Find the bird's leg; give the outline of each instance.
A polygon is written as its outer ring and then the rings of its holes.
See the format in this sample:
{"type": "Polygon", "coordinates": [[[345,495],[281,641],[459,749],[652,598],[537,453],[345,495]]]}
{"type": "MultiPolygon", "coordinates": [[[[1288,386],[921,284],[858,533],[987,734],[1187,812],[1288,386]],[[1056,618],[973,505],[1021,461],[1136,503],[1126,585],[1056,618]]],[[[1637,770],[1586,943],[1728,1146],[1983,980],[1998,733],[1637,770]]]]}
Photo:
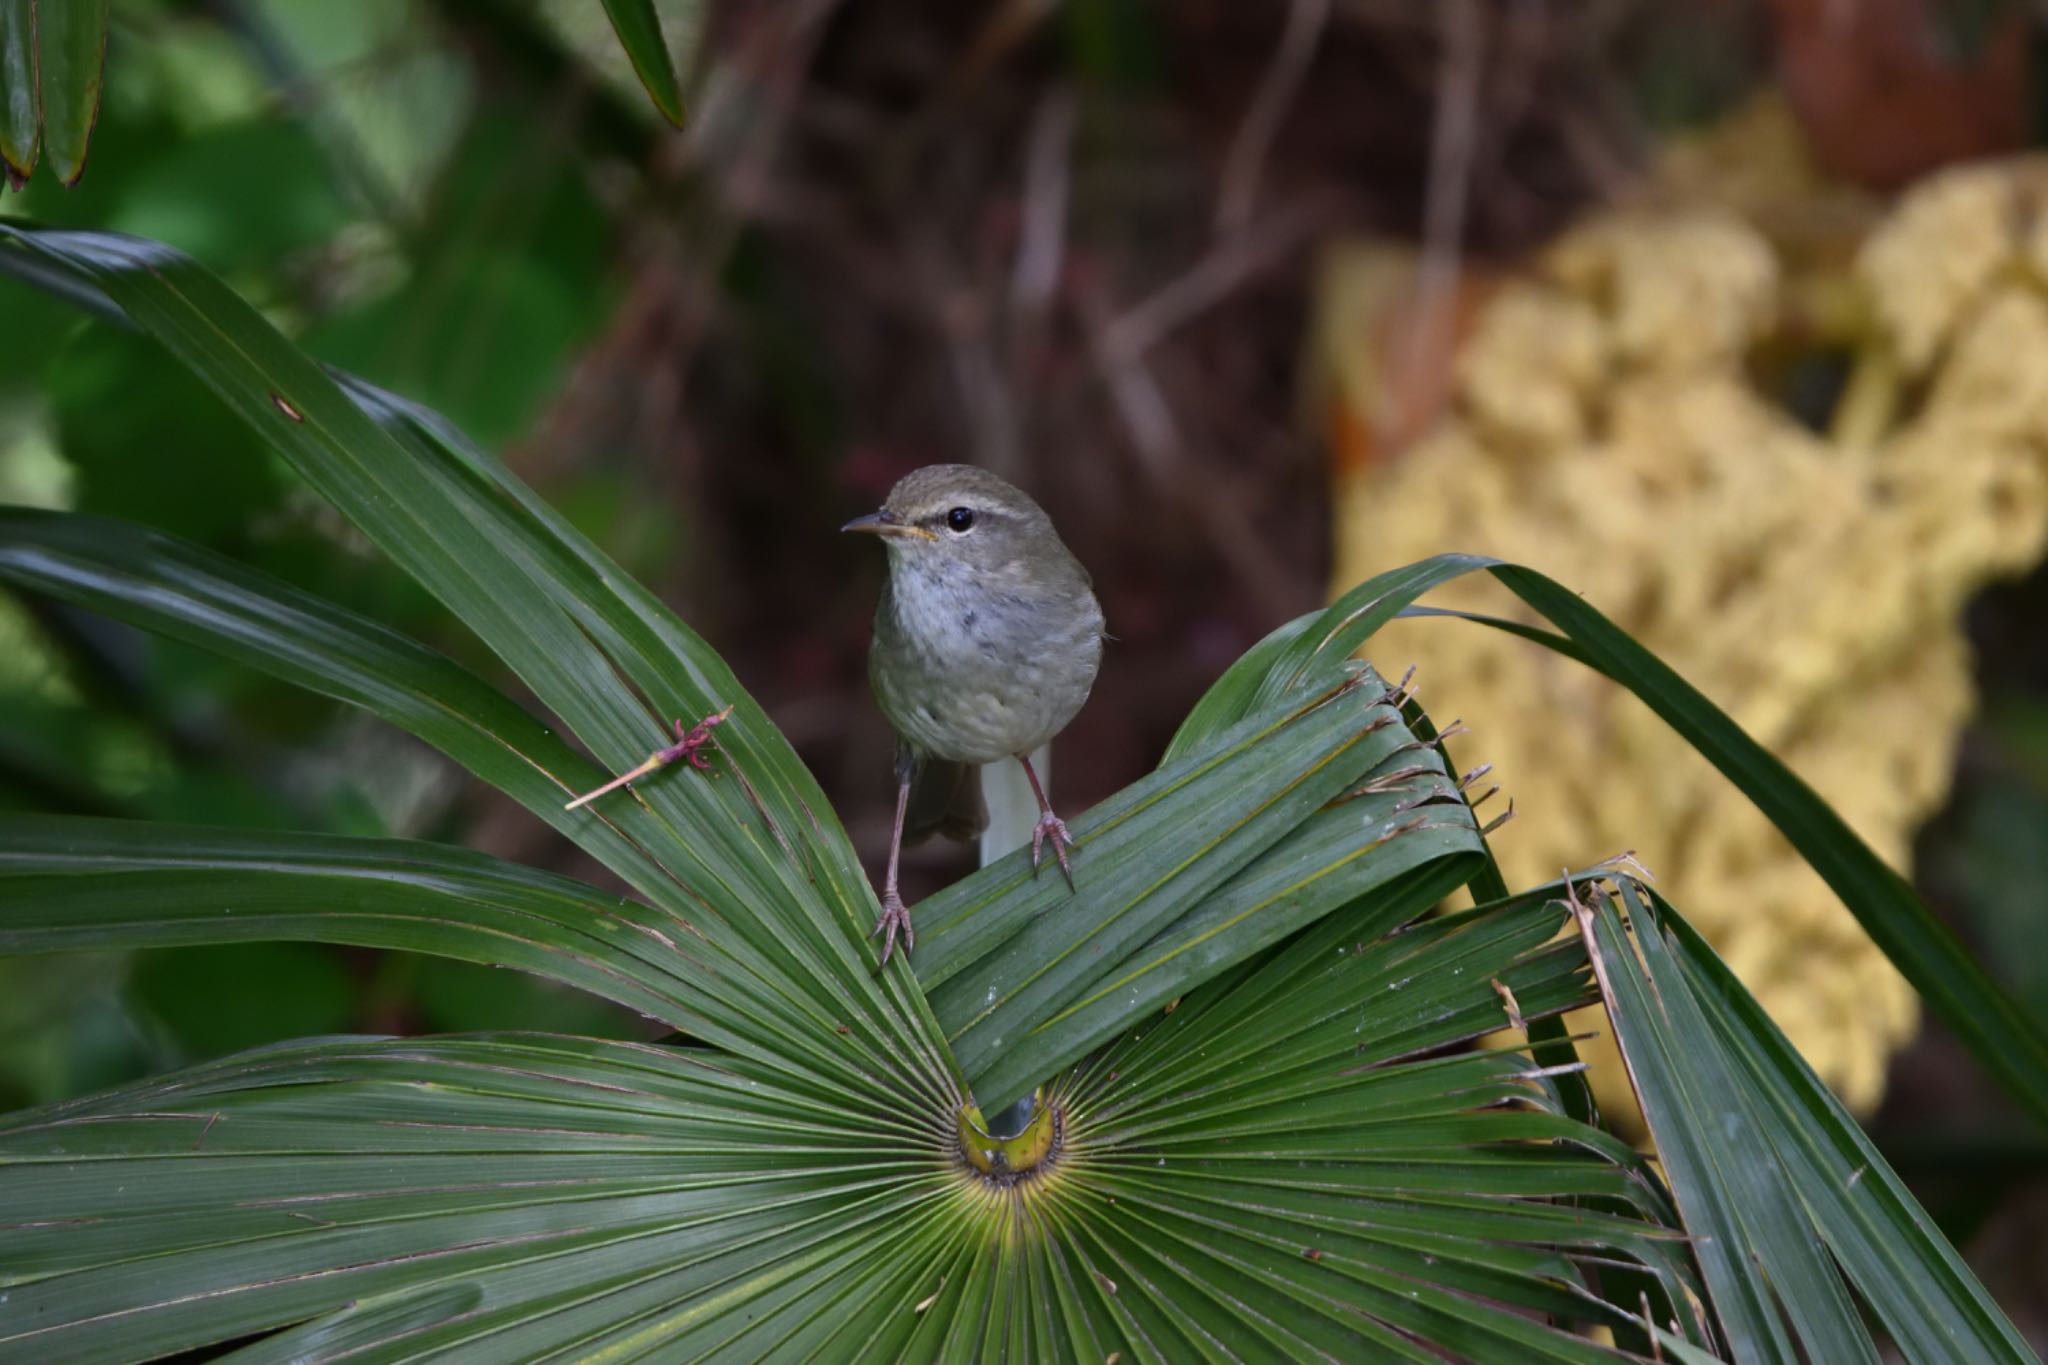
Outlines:
{"type": "Polygon", "coordinates": [[[913,773],[912,765],[902,764],[899,768],[899,781],[890,851],[885,874],[880,916],[871,937],[882,934],[884,942],[880,965],[885,966],[891,955],[898,932],[902,934],[907,955],[914,947],[914,927],[898,888],[899,861],[913,773]]]}
{"type": "Polygon", "coordinates": [[[1040,817],[1033,831],[1031,848],[1034,876],[1039,865],[1043,846],[1049,841],[1071,891],[1074,885],[1067,851],[1074,841],[1065,824],[1053,811],[1028,755],[1019,755],[1018,760],[1024,769],[1040,809],[1040,817]]]}

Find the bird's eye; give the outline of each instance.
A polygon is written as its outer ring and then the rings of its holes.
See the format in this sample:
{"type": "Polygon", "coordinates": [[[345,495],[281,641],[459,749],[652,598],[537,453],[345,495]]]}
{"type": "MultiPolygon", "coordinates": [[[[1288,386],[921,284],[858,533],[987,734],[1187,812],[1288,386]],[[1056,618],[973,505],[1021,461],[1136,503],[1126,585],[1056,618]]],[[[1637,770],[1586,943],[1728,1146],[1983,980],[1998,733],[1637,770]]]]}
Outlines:
{"type": "Polygon", "coordinates": [[[967,507],[953,507],[946,515],[946,523],[950,530],[957,534],[966,532],[972,528],[975,523],[975,512],[967,507]]]}

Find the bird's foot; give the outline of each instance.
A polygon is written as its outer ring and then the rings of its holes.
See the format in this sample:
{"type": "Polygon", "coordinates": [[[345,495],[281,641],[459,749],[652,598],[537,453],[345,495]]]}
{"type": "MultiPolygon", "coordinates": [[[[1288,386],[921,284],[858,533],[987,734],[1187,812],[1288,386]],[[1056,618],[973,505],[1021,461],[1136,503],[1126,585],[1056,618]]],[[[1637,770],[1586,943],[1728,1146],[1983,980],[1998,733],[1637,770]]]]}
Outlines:
{"type": "Polygon", "coordinates": [[[890,959],[899,931],[904,941],[906,957],[914,947],[915,935],[911,917],[899,894],[892,887],[883,896],[880,916],[870,936],[883,936],[884,942],[880,965],[885,966],[890,959]]]}
{"type": "Polygon", "coordinates": [[[1035,877],[1040,862],[1044,845],[1050,843],[1061,870],[1071,891],[1074,886],[1068,852],[1074,841],[1065,823],[1048,808],[1043,810],[1032,833],[1031,860],[1035,877]]]}

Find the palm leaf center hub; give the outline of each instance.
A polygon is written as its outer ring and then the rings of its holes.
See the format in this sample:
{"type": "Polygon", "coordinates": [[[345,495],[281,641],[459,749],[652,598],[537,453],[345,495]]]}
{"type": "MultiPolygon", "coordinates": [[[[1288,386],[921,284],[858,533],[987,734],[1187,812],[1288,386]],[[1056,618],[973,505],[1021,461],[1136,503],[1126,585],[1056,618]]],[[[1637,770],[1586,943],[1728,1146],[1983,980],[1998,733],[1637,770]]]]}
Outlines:
{"type": "Polygon", "coordinates": [[[978,1104],[965,1103],[956,1115],[961,1160],[984,1181],[999,1187],[1008,1187],[1055,1167],[1065,1142],[1065,1113],[1059,1102],[1047,1103],[1041,1094],[1034,1097],[1030,1117],[1013,1136],[994,1135],[978,1104]]]}

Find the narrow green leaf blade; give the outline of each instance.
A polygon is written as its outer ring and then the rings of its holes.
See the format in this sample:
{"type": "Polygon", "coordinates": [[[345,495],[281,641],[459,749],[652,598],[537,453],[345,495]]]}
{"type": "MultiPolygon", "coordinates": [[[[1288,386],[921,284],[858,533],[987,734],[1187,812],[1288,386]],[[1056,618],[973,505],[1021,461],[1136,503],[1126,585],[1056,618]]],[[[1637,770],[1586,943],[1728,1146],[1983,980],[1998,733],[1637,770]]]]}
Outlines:
{"type": "Polygon", "coordinates": [[[571,880],[454,847],[411,842],[19,814],[0,824],[0,954],[110,950],[206,943],[300,940],[423,952],[489,965],[511,966],[575,986],[700,1036],[709,1031],[678,989],[679,983],[706,971],[705,949],[677,919],[571,880]]]}
{"type": "MultiPolygon", "coordinates": [[[[1760,1212],[1731,1189],[1731,1166],[1773,1160],[1766,1148],[1760,1148],[1744,1111],[1715,1106],[1688,1087],[1688,1047],[1679,1034],[1682,1024],[1663,1013],[1668,1001],[1636,966],[1626,927],[1612,901],[1601,895],[1580,921],[1628,1072],[1694,1242],[1718,1320],[1736,1360],[1794,1363],[1799,1358],[1744,1220],[1760,1212]]],[[[1868,1342],[1830,1342],[1859,1359],[1868,1355],[1868,1342]]],[[[1718,1090],[1718,1076],[1707,1076],[1704,1086],[1718,1090]]]]}
{"type": "MultiPolygon", "coordinates": [[[[603,779],[602,771],[496,689],[453,661],[389,628],[181,539],[144,527],[108,519],[28,508],[0,508],[0,582],[49,596],[217,653],[296,685],[358,706],[434,746],[573,836],[592,832],[592,826],[561,813],[565,800],[603,779]]],[[[593,839],[592,851],[611,862],[618,852],[593,839]]]]}
{"type": "Polygon", "coordinates": [[[604,0],[604,6],[620,43],[655,106],[671,124],[681,128],[684,120],[682,98],[675,70],[653,0],[604,0]]]}
{"type": "MultiPolygon", "coordinates": [[[[1696,1046],[1687,1056],[1688,1068],[1684,1078],[1693,1098],[1695,1115],[1718,1118],[1718,1130],[1736,1156],[1725,1164],[1759,1263],[1784,1306],[1786,1315],[1812,1357],[1877,1362],[1880,1354],[1820,1235],[1801,1206],[1799,1185],[1780,1152],[1767,1108],[1760,1105],[1725,1052],[1708,1048],[1705,1065],[1696,1046]],[[1734,1135],[1743,1131],[1756,1134],[1755,1142],[1734,1135]]],[[[1649,919],[1637,886],[1625,880],[1619,886],[1633,923],[1639,914],[1648,928],[1638,945],[1648,972],[1669,980],[1679,975],[1667,946],[1649,919]]],[[[1680,1038],[1696,1039],[1710,1035],[1710,1026],[1691,991],[1681,989],[1661,1001],[1680,1038]]]]}
{"type": "Polygon", "coordinates": [[[652,782],[635,787],[635,796],[694,846],[708,842],[722,855],[715,865],[747,909],[736,922],[755,954],[783,961],[797,984],[825,996],[888,999],[890,1014],[920,1021],[900,1045],[937,1075],[952,1066],[950,1056],[927,1041],[937,1033],[923,997],[900,975],[873,973],[875,947],[867,935],[878,908],[848,838],[815,779],[716,651],[505,467],[436,414],[349,376],[340,380],[347,395],[421,466],[447,481],[468,511],[513,557],[614,669],[661,714],[683,717],[705,714],[723,699],[738,698],[736,715],[716,733],[722,769],[738,776],[737,790],[722,783],[652,782]]]}
{"type": "Polygon", "coordinates": [[[84,172],[88,149],[99,112],[109,20],[109,0],[42,0],[34,5],[43,145],[53,171],[66,186],[75,185],[84,172]]]}
{"type": "Polygon", "coordinates": [[[1713,1027],[1718,1046],[1737,1062],[1774,1121],[1770,1130],[1802,1202],[1843,1270],[1908,1359],[2023,1363],[2035,1359],[2017,1330],[1890,1167],[1855,1119],[1817,1076],[1703,938],[1657,894],[1649,893],[1667,950],[1682,967],[1686,984],[1713,1027]]]}
{"type": "Polygon", "coordinates": [[[222,655],[286,681],[357,706],[432,745],[513,798],[625,876],[657,903],[668,903],[675,885],[647,849],[666,836],[666,829],[644,806],[630,801],[607,809],[605,819],[586,820],[562,809],[567,798],[602,781],[606,775],[553,731],[472,672],[394,630],[176,537],[112,519],[26,508],[0,508],[0,582],[50,596],[222,655]]]}
{"type": "Polygon", "coordinates": [[[40,113],[37,97],[35,34],[36,0],[0,0],[0,160],[9,179],[17,186],[26,181],[37,162],[42,142],[40,113]]]}
{"type": "MultiPolygon", "coordinates": [[[[366,411],[376,391],[354,384],[347,394],[214,277],[174,251],[137,238],[1,226],[0,231],[41,264],[105,295],[185,362],[391,555],[479,633],[617,771],[644,759],[671,717],[650,717],[589,638],[582,614],[616,631],[636,607],[537,518],[424,441],[390,408],[366,411]]],[[[683,847],[724,881],[745,885],[758,880],[758,842],[780,848],[788,875],[762,886],[761,904],[817,905],[816,891],[790,862],[801,849],[831,850],[835,883],[850,884],[845,868],[857,868],[836,821],[784,795],[803,767],[715,655],[696,638],[674,632],[634,642],[645,651],[685,642],[685,657],[630,658],[636,677],[657,664],[665,674],[659,698],[689,704],[689,719],[733,703],[737,711],[718,736],[723,750],[761,759],[756,794],[782,797],[764,812],[726,785],[670,780],[644,783],[643,797],[668,817],[699,826],[683,847]],[[815,838],[792,842],[762,825],[763,815],[781,827],[815,826],[815,838]],[[715,696],[698,683],[721,683],[732,690],[715,696]]]]}

